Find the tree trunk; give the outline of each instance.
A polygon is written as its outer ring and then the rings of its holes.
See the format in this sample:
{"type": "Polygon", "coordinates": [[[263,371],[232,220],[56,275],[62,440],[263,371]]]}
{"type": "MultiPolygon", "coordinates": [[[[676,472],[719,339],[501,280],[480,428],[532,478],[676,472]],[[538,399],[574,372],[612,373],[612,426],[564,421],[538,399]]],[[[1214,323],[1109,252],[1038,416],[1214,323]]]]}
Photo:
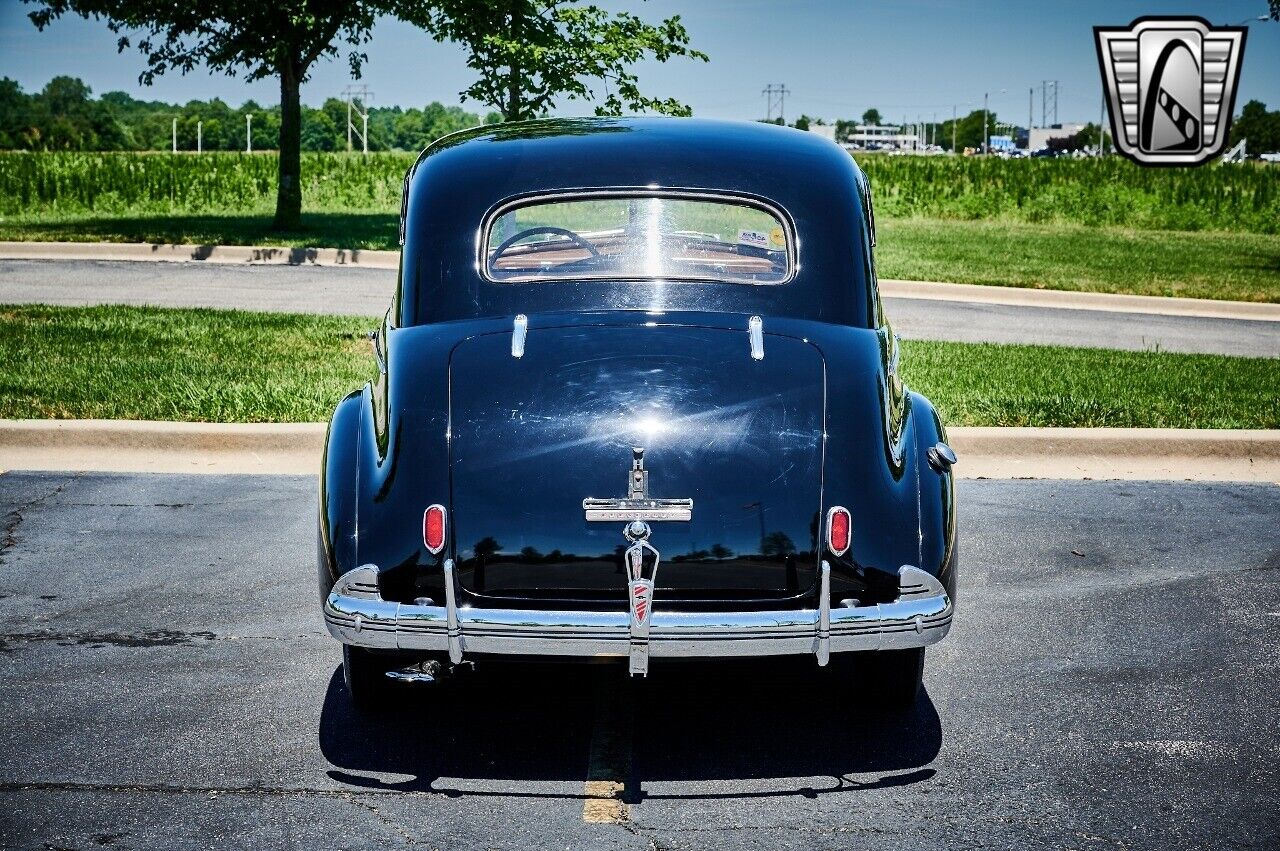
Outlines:
{"type": "Polygon", "coordinates": [[[301,118],[300,97],[300,76],[293,61],[286,61],[280,71],[281,97],[281,119],[279,136],[278,187],[276,211],[273,226],[274,230],[296,230],[301,226],[300,123],[301,118]]]}
{"type": "MultiPolygon", "coordinates": [[[[513,63],[507,70],[507,100],[503,110],[505,121],[518,121],[524,119],[522,99],[521,69],[513,63]]],[[[509,38],[514,41],[519,38],[523,29],[523,0],[514,0],[510,3],[509,38]]]]}
{"type": "Polygon", "coordinates": [[[513,65],[508,67],[508,99],[503,111],[505,121],[518,121],[523,118],[522,113],[520,75],[520,69],[513,65]]]}

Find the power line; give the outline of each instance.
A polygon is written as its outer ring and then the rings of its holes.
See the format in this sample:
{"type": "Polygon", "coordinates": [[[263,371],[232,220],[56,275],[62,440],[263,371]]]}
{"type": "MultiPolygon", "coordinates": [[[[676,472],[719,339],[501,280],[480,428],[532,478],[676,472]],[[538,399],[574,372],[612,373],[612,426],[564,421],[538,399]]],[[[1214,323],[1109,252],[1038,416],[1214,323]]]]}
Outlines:
{"type": "Polygon", "coordinates": [[[1041,85],[1042,95],[1042,127],[1050,126],[1048,119],[1049,105],[1052,104],[1052,124],[1058,124],[1058,108],[1059,80],[1044,80],[1041,85]]]}
{"type": "Polygon", "coordinates": [[[762,93],[766,97],[767,109],[767,120],[773,123],[775,104],[777,109],[777,117],[785,124],[785,96],[791,93],[784,84],[771,84],[766,86],[762,93]]]}

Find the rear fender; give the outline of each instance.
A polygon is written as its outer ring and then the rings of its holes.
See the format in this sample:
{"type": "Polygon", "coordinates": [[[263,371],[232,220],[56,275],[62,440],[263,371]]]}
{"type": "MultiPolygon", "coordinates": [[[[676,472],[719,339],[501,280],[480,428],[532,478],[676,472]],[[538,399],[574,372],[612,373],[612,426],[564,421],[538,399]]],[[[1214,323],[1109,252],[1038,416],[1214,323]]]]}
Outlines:
{"type": "Polygon", "coordinates": [[[954,599],[958,553],[954,475],[951,469],[937,470],[928,461],[928,450],[939,442],[947,442],[946,430],[934,406],[922,395],[912,392],[910,398],[915,434],[914,454],[919,472],[920,512],[920,567],[938,577],[954,599]]]}
{"type": "Polygon", "coordinates": [[[318,561],[318,582],[322,600],[327,596],[338,576],[357,566],[356,555],[356,532],[358,472],[357,458],[364,406],[363,401],[369,391],[350,393],[338,404],[330,420],[322,456],[319,486],[318,561]]]}

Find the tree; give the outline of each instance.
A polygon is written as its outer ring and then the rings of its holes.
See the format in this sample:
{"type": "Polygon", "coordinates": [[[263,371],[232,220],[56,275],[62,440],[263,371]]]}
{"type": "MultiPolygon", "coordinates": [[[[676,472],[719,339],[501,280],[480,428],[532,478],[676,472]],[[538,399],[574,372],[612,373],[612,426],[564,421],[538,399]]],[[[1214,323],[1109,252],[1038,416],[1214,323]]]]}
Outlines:
{"type": "Polygon", "coordinates": [[[1252,100],[1243,107],[1240,115],[1234,120],[1231,127],[1230,142],[1233,146],[1244,138],[1249,155],[1253,155],[1280,150],[1280,111],[1268,111],[1264,103],[1257,100],[1252,100]]]}
{"type": "Polygon", "coordinates": [[[761,542],[761,551],[763,556],[774,558],[784,557],[795,552],[796,548],[789,536],[783,531],[775,531],[765,535],[761,542]]]}
{"type": "Polygon", "coordinates": [[[174,2],[170,0],[23,0],[40,7],[28,15],[40,31],[67,12],[86,18],[105,19],[110,30],[118,35],[118,50],[123,53],[137,37],[137,46],[148,63],[138,82],[149,85],[155,77],[172,70],[185,74],[201,66],[229,74],[244,73],[249,80],[279,77],[281,96],[277,201],[273,228],[294,229],[300,225],[301,200],[300,159],[301,115],[300,88],[318,59],[336,55],[338,38],[352,47],[348,57],[352,75],[358,77],[365,57],[360,51],[378,14],[393,11],[399,4],[394,0],[223,0],[217,3],[174,2]]]}
{"type": "Polygon", "coordinates": [[[865,111],[862,115],[862,122],[866,125],[878,125],[882,124],[883,119],[877,108],[872,107],[865,111]]]}
{"type": "Polygon", "coordinates": [[[476,557],[481,558],[490,557],[499,552],[502,545],[491,536],[487,536],[475,543],[473,550],[476,557]]]}
{"type": "Polygon", "coordinates": [[[579,5],[577,0],[439,0],[419,9],[408,3],[402,10],[403,17],[423,27],[438,41],[451,40],[468,50],[468,64],[480,77],[460,95],[497,109],[507,121],[535,118],[547,113],[558,99],[596,101],[596,115],[617,115],[626,110],[688,115],[691,109],[673,98],[663,99],[642,95],[632,65],[649,58],[662,63],[675,56],[707,61],[706,55],[689,47],[689,35],[676,15],[654,26],[627,12],[609,13],[593,5],[579,5]],[[593,86],[599,80],[605,95],[600,101],[593,86]]]}

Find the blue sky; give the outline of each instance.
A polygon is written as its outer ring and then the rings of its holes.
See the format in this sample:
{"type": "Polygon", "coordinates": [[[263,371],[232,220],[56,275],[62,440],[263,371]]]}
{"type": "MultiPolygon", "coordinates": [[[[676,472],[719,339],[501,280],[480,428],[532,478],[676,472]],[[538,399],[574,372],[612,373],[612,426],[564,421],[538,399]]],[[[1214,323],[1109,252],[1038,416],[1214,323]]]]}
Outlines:
{"type": "MultiPolygon", "coordinates": [[[[856,116],[873,105],[893,121],[949,117],[954,104],[962,113],[981,106],[983,93],[990,92],[992,109],[1008,120],[1026,123],[1029,88],[1048,78],[1060,80],[1059,120],[1097,120],[1101,90],[1091,29],[1094,24],[1123,25],[1143,14],[1197,13],[1216,24],[1234,23],[1266,13],[1266,0],[1162,3],[1089,0],[990,3],[953,0],[900,0],[896,3],[843,0],[596,0],[608,8],[631,10],[651,20],[680,13],[696,46],[712,56],[709,64],[682,61],[641,67],[641,84],[646,93],[682,98],[701,116],[752,120],[765,114],[762,90],[767,83],[785,83],[791,93],[785,102],[788,120],[802,113],[831,119],[856,116]]],[[[14,0],[0,0],[0,75],[16,79],[28,91],[38,90],[51,77],[62,73],[81,77],[98,93],[119,89],[141,97],[180,102],[217,96],[235,105],[250,97],[265,104],[279,101],[276,85],[205,73],[166,76],[147,89],[136,82],[143,63],[135,51],[117,55],[114,38],[103,24],[68,17],[39,34],[24,16],[30,8],[14,0]]],[[[471,80],[460,49],[435,42],[416,29],[389,19],[376,26],[364,78],[375,93],[374,104],[422,105],[435,99],[452,105],[471,80]]],[[[1280,109],[1280,22],[1251,25],[1237,105],[1254,98],[1280,109]]],[[[304,101],[314,104],[339,93],[348,81],[345,61],[320,64],[303,90],[304,101]]],[[[587,113],[591,107],[566,103],[563,114],[587,113]]],[[[1039,123],[1039,92],[1034,112],[1039,123]]]]}

